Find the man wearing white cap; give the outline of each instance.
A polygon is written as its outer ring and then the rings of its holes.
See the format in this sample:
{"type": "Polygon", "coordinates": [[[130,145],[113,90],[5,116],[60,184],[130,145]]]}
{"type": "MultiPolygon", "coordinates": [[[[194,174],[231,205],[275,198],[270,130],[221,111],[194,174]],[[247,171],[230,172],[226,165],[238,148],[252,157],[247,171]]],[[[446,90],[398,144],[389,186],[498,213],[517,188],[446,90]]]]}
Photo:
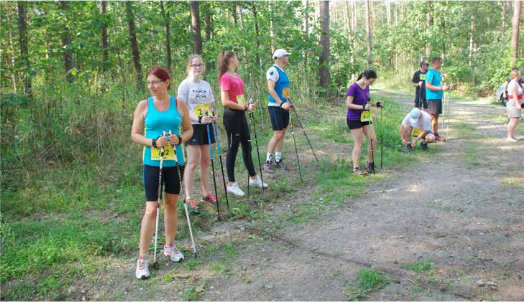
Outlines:
{"type": "Polygon", "coordinates": [[[274,167],[279,168],[283,168],[282,159],[282,151],[285,132],[289,122],[289,109],[292,107],[289,101],[290,93],[290,86],[289,79],[284,69],[289,63],[288,57],[290,53],[283,49],[277,49],[273,55],[274,64],[267,71],[266,76],[268,87],[268,110],[273,130],[273,136],[268,144],[267,156],[264,165],[264,171],[268,173],[274,173],[274,167]],[[273,151],[275,154],[274,160],[275,162],[273,166],[273,151]]]}
{"type": "Polygon", "coordinates": [[[400,136],[401,136],[403,145],[406,146],[408,151],[411,151],[414,146],[415,148],[417,141],[422,140],[421,144],[421,148],[425,150],[427,149],[427,144],[435,142],[435,136],[431,130],[431,115],[423,111],[418,108],[413,108],[404,118],[400,127],[400,136]],[[421,129],[420,134],[411,142],[411,136],[413,129],[421,129]]]}

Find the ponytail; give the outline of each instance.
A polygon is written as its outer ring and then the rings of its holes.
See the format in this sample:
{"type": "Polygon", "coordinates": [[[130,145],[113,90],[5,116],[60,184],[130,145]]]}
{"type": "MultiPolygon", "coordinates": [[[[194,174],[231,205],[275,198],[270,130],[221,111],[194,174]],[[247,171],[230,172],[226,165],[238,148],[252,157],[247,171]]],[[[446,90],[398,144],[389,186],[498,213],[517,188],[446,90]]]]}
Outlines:
{"type": "Polygon", "coordinates": [[[357,81],[364,77],[367,79],[375,79],[377,78],[377,74],[374,70],[370,69],[369,69],[358,75],[357,81]]]}
{"type": "Polygon", "coordinates": [[[217,63],[217,69],[219,72],[219,81],[221,77],[221,76],[228,71],[228,67],[231,59],[232,58],[237,55],[232,51],[230,50],[226,50],[228,51],[223,51],[219,53],[217,63]]]}

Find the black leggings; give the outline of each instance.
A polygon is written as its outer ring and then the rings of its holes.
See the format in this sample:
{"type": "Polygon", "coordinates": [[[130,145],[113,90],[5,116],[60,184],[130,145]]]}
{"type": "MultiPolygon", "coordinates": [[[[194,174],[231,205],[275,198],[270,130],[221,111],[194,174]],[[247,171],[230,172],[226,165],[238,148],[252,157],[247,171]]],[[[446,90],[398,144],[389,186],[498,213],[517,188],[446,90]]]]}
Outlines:
{"type": "Polygon", "coordinates": [[[240,143],[242,146],[242,152],[244,163],[250,176],[255,176],[256,174],[251,154],[250,132],[245,112],[237,110],[232,110],[228,108],[225,108],[223,122],[226,130],[229,148],[228,149],[226,159],[226,165],[229,182],[235,182],[234,169],[236,157],[240,143]]]}

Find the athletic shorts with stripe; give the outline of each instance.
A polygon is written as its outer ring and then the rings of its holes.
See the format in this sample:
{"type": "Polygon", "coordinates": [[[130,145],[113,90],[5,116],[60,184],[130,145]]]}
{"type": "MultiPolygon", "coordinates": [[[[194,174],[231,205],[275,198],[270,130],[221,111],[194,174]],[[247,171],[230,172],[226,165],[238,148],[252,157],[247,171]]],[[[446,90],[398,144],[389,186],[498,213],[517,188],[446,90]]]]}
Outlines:
{"type": "Polygon", "coordinates": [[[289,111],[284,109],[280,107],[272,106],[268,106],[268,111],[272,125],[272,127],[274,131],[286,129],[288,127],[289,123],[289,118],[290,116],[289,111]]]}

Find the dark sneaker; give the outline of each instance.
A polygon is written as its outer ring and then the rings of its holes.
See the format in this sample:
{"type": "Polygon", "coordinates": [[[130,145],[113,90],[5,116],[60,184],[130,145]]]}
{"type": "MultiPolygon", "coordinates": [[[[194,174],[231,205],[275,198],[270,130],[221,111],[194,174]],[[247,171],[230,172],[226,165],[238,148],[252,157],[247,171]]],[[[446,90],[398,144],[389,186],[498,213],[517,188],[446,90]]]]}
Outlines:
{"type": "Polygon", "coordinates": [[[368,172],[361,170],[357,167],[358,168],[354,168],[353,170],[353,174],[362,175],[367,175],[368,173],[368,172]]]}
{"type": "Polygon", "coordinates": [[[263,171],[266,173],[273,174],[275,171],[270,161],[266,161],[263,166],[263,171]]]}
{"type": "Polygon", "coordinates": [[[276,160],[275,164],[275,168],[280,169],[287,171],[290,169],[281,161],[279,161],[277,162],[276,160]]]}
{"type": "Polygon", "coordinates": [[[428,148],[428,144],[425,142],[421,142],[420,145],[422,149],[423,150],[427,150],[428,148]]]}
{"type": "Polygon", "coordinates": [[[215,204],[217,201],[216,197],[212,194],[211,193],[206,196],[203,196],[201,200],[202,202],[206,204],[211,205],[215,204]]]}
{"type": "Polygon", "coordinates": [[[407,152],[411,152],[413,148],[412,147],[411,143],[408,143],[406,146],[407,152]]]}
{"type": "Polygon", "coordinates": [[[374,166],[374,162],[369,162],[371,163],[366,163],[366,167],[369,173],[373,173],[374,175],[375,171],[374,166]]]}

